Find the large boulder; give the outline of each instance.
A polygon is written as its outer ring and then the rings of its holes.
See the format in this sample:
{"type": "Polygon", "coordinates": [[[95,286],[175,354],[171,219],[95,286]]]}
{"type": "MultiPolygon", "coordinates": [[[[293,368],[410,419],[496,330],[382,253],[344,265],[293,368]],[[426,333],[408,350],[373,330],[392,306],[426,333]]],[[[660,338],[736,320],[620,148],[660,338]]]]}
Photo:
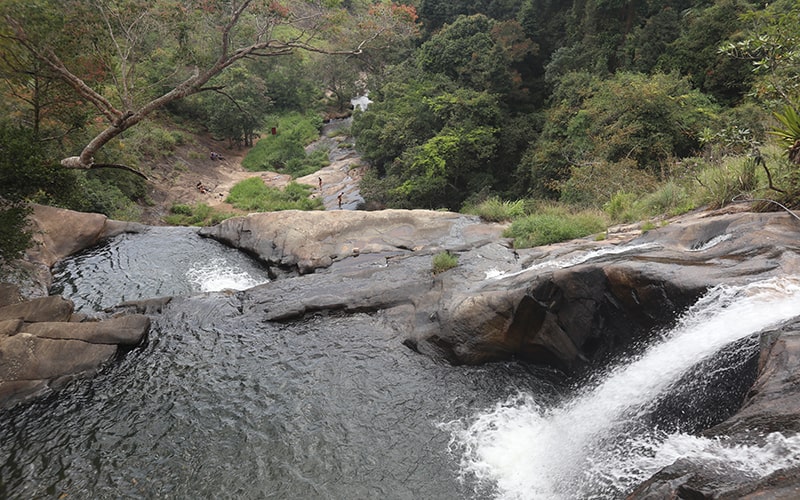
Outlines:
{"type": "Polygon", "coordinates": [[[216,226],[201,229],[200,233],[255,255],[266,264],[296,269],[302,274],[328,267],[334,262],[357,254],[417,251],[424,249],[442,249],[458,245],[474,245],[479,242],[497,239],[502,231],[502,226],[482,224],[479,219],[449,212],[417,210],[388,210],[373,212],[339,210],[322,212],[288,211],[261,213],[229,219],[216,226]]]}
{"type": "Polygon", "coordinates": [[[604,358],[661,326],[666,326],[710,287],[721,283],[738,284],[789,274],[800,274],[800,223],[787,214],[735,214],[706,219],[696,218],[663,227],[620,246],[631,250],[601,255],[582,264],[572,265],[576,258],[537,254],[536,261],[521,270],[454,293],[438,313],[438,330],[426,336],[412,333],[412,340],[417,345],[427,342],[456,362],[473,363],[519,358],[551,365],[570,372],[579,369],[588,362],[604,358]],[[568,267],[543,268],[536,264],[563,261],[568,267]]]}
{"type": "Polygon", "coordinates": [[[49,296],[0,307],[0,408],[6,407],[60,385],[71,378],[93,374],[114,357],[120,345],[127,347],[138,345],[145,338],[150,326],[150,318],[140,315],[131,315],[87,322],[82,315],[74,315],[72,302],[57,296],[49,296]]]}
{"type": "Polygon", "coordinates": [[[49,268],[54,264],[65,257],[95,245],[108,238],[126,232],[138,232],[144,228],[141,224],[129,222],[112,220],[101,214],[79,212],[43,205],[33,205],[33,215],[29,218],[34,237],[34,246],[26,252],[28,260],[40,263],[49,268]]]}

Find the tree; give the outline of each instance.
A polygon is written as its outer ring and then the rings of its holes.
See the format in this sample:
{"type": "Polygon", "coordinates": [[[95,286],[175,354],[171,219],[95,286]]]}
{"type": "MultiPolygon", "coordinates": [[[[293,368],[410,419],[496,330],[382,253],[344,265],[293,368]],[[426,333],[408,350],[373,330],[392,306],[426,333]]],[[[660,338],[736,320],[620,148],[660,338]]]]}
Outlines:
{"type": "Polygon", "coordinates": [[[68,168],[88,169],[98,166],[93,157],[107,143],[157,110],[179,99],[214,88],[212,79],[244,59],[281,56],[301,50],[331,54],[358,54],[373,46],[385,45],[388,39],[404,33],[409,20],[401,12],[378,16],[374,25],[345,14],[336,1],[278,0],[187,0],[183,2],[136,0],[44,0],[32,3],[20,0],[10,0],[0,7],[7,22],[0,35],[11,47],[26,51],[97,110],[104,122],[104,128],[84,146],[79,155],[62,159],[61,165],[68,168]],[[326,44],[321,38],[325,31],[349,23],[361,36],[358,43],[346,48],[337,48],[326,44]],[[169,73],[162,73],[164,68],[171,68],[169,73]]]}
{"type": "Polygon", "coordinates": [[[800,98],[800,80],[798,76],[800,69],[800,45],[797,38],[800,31],[800,4],[794,1],[779,1],[769,5],[765,10],[755,10],[742,15],[742,19],[750,28],[738,37],[721,45],[720,52],[733,58],[743,60],[752,64],[752,70],[757,77],[752,89],[755,96],[771,105],[778,103],[794,106],[800,98]]]}
{"type": "Polygon", "coordinates": [[[555,197],[561,194],[561,190],[574,168],[594,165],[603,162],[624,167],[617,170],[622,174],[632,168],[649,172],[664,179],[668,161],[672,158],[692,155],[700,146],[701,131],[712,124],[718,110],[709,98],[691,87],[686,78],[681,78],[676,74],[656,74],[651,76],[637,73],[619,73],[606,80],[587,73],[570,73],[563,78],[553,94],[553,105],[549,110],[541,137],[526,155],[522,167],[530,170],[531,191],[538,196],[555,197]]]}

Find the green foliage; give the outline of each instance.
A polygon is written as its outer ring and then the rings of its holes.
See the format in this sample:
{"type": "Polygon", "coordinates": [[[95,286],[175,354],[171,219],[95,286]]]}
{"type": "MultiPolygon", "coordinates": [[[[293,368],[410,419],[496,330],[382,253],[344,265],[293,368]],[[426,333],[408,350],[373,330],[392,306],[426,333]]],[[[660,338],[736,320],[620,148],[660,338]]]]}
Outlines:
{"type": "Polygon", "coordinates": [[[676,70],[689,78],[695,88],[713,96],[719,102],[733,104],[740,102],[752,83],[753,77],[749,63],[742,59],[729,57],[717,48],[727,40],[739,38],[742,29],[748,25],[740,16],[752,8],[752,4],[742,0],[725,0],[716,2],[704,8],[699,6],[681,13],[680,23],[675,31],[677,38],[668,44],[658,57],[657,68],[666,72],[676,70]]]}
{"type": "Polygon", "coordinates": [[[540,139],[525,156],[522,167],[530,169],[531,189],[535,194],[553,197],[556,193],[584,204],[586,196],[571,194],[585,190],[583,185],[599,163],[601,170],[622,172],[604,181],[607,185],[600,200],[606,200],[616,191],[630,189],[619,185],[632,170],[642,170],[663,178],[673,157],[686,157],[700,147],[700,133],[716,119],[717,109],[707,97],[692,89],[688,81],[673,74],[648,75],[628,73],[619,73],[604,80],[585,74],[574,74],[564,78],[554,93],[555,105],[549,111],[540,139]],[[575,173],[579,178],[571,184],[567,181],[575,173]]]}
{"type": "Polygon", "coordinates": [[[603,210],[613,222],[621,222],[628,223],[640,219],[641,215],[635,210],[635,205],[638,197],[637,194],[621,191],[614,194],[609,201],[603,205],[603,210]]]}
{"type": "Polygon", "coordinates": [[[645,216],[667,215],[672,216],[683,214],[695,208],[695,205],[691,199],[690,194],[684,187],[673,181],[668,181],[660,185],[657,189],[643,197],[640,202],[641,209],[641,213],[645,216]]]}
{"type": "Polygon", "coordinates": [[[533,214],[523,218],[515,220],[504,233],[505,237],[514,238],[514,248],[526,248],[550,244],[583,237],[606,230],[607,226],[603,216],[597,212],[587,211],[576,213],[571,213],[564,209],[550,208],[539,213],[533,214]]]}
{"type": "Polygon", "coordinates": [[[800,115],[797,110],[796,106],[787,106],[784,107],[783,112],[774,114],[775,118],[780,122],[781,126],[773,128],[770,133],[778,138],[784,144],[788,158],[792,163],[800,165],[800,115]]]}
{"type": "Polygon", "coordinates": [[[318,138],[322,122],[321,117],[315,113],[305,115],[294,112],[283,115],[269,118],[265,121],[268,131],[273,127],[278,131],[276,135],[267,134],[259,140],[249,152],[242,162],[243,167],[252,171],[262,171],[266,170],[279,171],[289,168],[291,172],[305,171],[307,164],[319,165],[320,161],[319,155],[308,160],[304,147],[318,138]]]}
{"type": "Polygon", "coordinates": [[[163,219],[168,225],[182,226],[209,226],[218,224],[224,220],[236,216],[229,212],[217,210],[203,203],[192,206],[185,204],[174,204],[169,211],[172,212],[163,219]]]}
{"type": "Polygon", "coordinates": [[[623,192],[642,194],[655,188],[657,181],[656,175],[651,172],[639,169],[634,161],[629,158],[618,162],[600,161],[586,165],[570,167],[570,177],[559,185],[560,195],[559,201],[578,206],[599,208],[616,193],[623,192]]]}
{"type": "Polygon", "coordinates": [[[417,61],[423,71],[430,73],[442,73],[454,82],[478,91],[487,91],[499,93],[507,93],[513,88],[515,77],[511,63],[524,57],[528,51],[524,48],[531,43],[525,40],[520,28],[518,33],[511,33],[501,28],[513,26],[508,24],[504,26],[485,16],[479,14],[471,16],[461,16],[450,25],[446,26],[420,47],[417,56],[417,61]]]}
{"type": "Polygon", "coordinates": [[[496,196],[492,196],[486,200],[476,205],[465,206],[462,210],[462,212],[479,216],[484,220],[492,222],[501,222],[510,221],[525,215],[525,205],[523,200],[505,201],[496,196]]]}
{"type": "Polygon", "coordinates": [[[432,268],[433,274],[438,274],[454,268],[458,265],[458,256],[447,251],[443,251],[434,255],[432,262],[432,268]]]}
{"type": "Polygon", "coordinates": [[[751,63],[755,77],[752,88],[752,95],[774,107],[774,103],[791,104],[800,97],[800,82],[797,77],[800,66],[800,47],[797,42],[797,34],[800,30],[800,4],[793,0],[779,0],[770,3],[763,9],[749,9],[741,18],[745,30],[721,45],[721,53],[727,54],[733,60],[739,60],[751,63]]]}
{"type": "Polygon", "coordinates": [[[31,210],[28,205],[20,202],[15,203],[4,201],[0,199],[0,266],[12,260],[19,258],[32,244],[32,233],[26,227],[26,217],[30,214],[31,210]]]}
{"type": "Polygon", "coordinates": [[[763,169],[759,168],[754,157],[744,156],[726,158],[722,161],[709,163],[699,159],[697,160],[698,166],[695,177],[699,186],[692,194],[693,200],[696,205],[707,205],[712,208],[717,208],[727,205],[737,196],[756,192],[760,187],[766,185],[763,169]]]}
{"type": "Polygon", "coordinates": [[[318,210],[323,208],[322,202],[319,198],[309,199],[312,187],[292,182],[283,190],[266,186],[260,177],[253,177],[238,183],[231,189],[226,201],[241,210],[266,212],[270,211],[293,210],[318,210]]]}

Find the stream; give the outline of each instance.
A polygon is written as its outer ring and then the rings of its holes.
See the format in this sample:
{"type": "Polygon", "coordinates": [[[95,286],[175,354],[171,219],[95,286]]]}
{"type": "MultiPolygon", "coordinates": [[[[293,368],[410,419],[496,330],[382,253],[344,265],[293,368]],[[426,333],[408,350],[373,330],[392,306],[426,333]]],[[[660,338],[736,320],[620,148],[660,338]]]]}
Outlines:
{"type": "Polygon", "coordinates": [[[445,365],[402,346],[403,336],[376,314],[317,314],[296,322],[270,322],[242,313],[236,290],[270,285],[265,268],[246,256],[184,228],[154,228],[144,233],[124,235],[66,260],[56,268],[53,291],[73,300],[77,309],[90,314],[124,301],[168,295],[177,296],[154,320],[147,343],[122,355],[94,378],[76,380],[54,394],[0,413],[0,498],[167,498],[464,499],[492,498],[525,499],[617,498],[679,456],[710,460],[721,457],[743,474],[760,476],[800,459],[800,439],[774,435],[765,447],[743,450],[695,437],[680,422],[665,430],[649,425],[657,402],[698,364],[727,348],[726,364],[744,363],[757,350],[754,333],[794,316],[800,308],[800,283],[789,277],[741,287],[713,289],[647,349],[615,365],[578,388],[570,388],[551,370],[511,362],[472,367],[445,365]]]}

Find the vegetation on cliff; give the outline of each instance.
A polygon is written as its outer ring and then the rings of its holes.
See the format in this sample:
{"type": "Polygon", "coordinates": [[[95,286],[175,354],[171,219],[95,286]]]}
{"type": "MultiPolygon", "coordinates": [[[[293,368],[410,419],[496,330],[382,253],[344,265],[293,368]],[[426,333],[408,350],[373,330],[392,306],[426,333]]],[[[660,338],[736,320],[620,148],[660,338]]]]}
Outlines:
{"type": "Polygon", "coordinates": [[[281,170],[299,177],[319,167],[325,159],[302,151],[323,116],[346,115],[350,98],[368,89],[373,103],[367,112],[356,111],[352,130],[361,154],[371,166],[361,186],[369,206],[473,210],[487,202],[525,207],[510,218],[534,216],[540,201],[557,201],[579,209],[604,210],[609,221],[633,221],[662,213],[679,213],[701,205],[721,206],[736,197],[771,198],[793,208],[799,199],[800,123],[798,119],[800,6],[791,0],[767,3],[742,0],[643,2],[516,0],[506,2],[417,0],[402,4],[375,0],[191,2],[122,0],[10,1],[0,8],[5,22],[0,30],[3,129],[2,212],[10,227],[23,216],[17,203],[33,200],[135,220],[138,206],[148,203],[146,181],[117,166],[152,175],[194,133],[209,134],[231,146],[249,147],[261,136],[247,161],[249,168],[281,170]],[[11,151],[21,140],[37,153],[15,161],[11,151]]]}

